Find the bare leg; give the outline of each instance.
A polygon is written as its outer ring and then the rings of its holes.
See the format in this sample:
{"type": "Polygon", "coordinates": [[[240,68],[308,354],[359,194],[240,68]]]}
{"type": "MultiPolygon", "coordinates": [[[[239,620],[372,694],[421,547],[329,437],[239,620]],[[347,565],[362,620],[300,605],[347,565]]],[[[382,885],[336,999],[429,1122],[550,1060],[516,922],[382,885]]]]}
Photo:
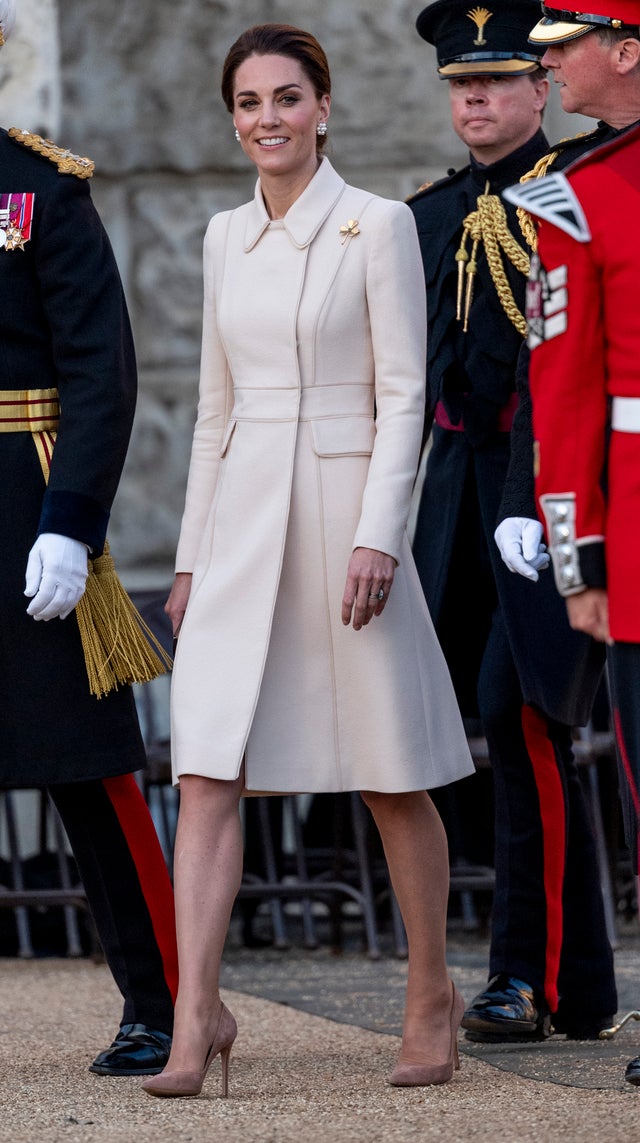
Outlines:
{"type": "Polygon", "coordinates": [[[179,986],[176,1004],[173,1043],[166,1071],[196,1070],[202,1067],[220,1011],[219,982],[220,965],[232,909],[242,875],[243,842],[239,809],[244,780],[242,773],[235,782],[210,779],[194,775],[186,775],[180,778],[180,806],[174,857],[174,879],[179,970],[179,986]]]}
{"type": "Polygon", "coordinates": [[[372,813],[380,833],[391,878],[407,933],[409,954],[407,986],[401,1056],[403,1062],[438,1063],[447,1059],[451,1045],[451,1024],[452,988],[446,965],[446,924],[449,883],[448,849],[444,827],[428,794],[424,791],[397,794],[363,792],[362,796],[372,813]]]}

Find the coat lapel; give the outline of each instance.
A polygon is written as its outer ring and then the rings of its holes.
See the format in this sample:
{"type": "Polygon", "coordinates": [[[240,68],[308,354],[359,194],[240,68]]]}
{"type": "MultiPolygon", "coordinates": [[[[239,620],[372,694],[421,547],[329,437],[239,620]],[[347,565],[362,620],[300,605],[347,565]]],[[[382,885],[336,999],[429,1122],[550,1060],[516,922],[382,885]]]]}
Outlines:
{"type": "MultiPolygon", "coordinates": [[[[299,249],[303,249],[310,245],[322,225],[343,194],[345,187],[345,182],[337,173],[326,158],[323,158],[315,176],[289,210],[282,221],[293,245],[299,249]]],[[[245,235],[244,249],[247,253],[255,246],[270,225],[270,219],[265,206],[259,179],[256,184],[253,202],[249,206],[245,235]]]]}

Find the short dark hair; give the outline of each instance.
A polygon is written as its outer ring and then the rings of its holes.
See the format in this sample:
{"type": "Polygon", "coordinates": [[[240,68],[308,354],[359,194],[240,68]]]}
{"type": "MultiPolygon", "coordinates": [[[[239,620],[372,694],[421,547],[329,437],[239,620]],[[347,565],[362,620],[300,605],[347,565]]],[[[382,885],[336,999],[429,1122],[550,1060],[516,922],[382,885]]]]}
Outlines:
{"type": "Polygon", "coordinates": [[[626,28],[619,29],[606,26],[596,26],[595,31],[598,38],[605,46],[613,46],[617,43],[629,38],[640,39],[640,27],[626,28]]]}
{"type": "MultiPolygon", "coordinates": [[[[331,92],[331,78],[326,54],[317,39],[310,33],[291,25],[275,23],[252,26],[241,34],[229,50],[224,62],[221,83],[222,97],[229,112],[233,112],[234,106],[233,86],[236,72],[244,61],[253,55],[280,55],[297,60],[312,86],[318,99],[331,92]]],[[[319,137],[317,141],[318,149],[324,144],[326,137],[319,137]]]]}

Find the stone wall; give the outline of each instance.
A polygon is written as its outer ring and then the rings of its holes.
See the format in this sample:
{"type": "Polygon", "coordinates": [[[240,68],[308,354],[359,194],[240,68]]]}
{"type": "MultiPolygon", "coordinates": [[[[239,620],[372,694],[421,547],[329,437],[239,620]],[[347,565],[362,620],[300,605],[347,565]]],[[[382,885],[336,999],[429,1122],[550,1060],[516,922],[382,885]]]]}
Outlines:
{"type": "Polygon", "coordinates": [[[76,0],[59,0],[64,92],[62,141],[96,160],[94,195],[114,243],[132,313],[140,370],[140,395],[135,433],[111,526],[112,545],[129,580],[168,580],[180,519],[195,406],[201,320],[201,245],[207,221],[215,211],[232,207],[251,195],[256,175],[235,141],[231,120],[219,96],[219,78],[226,49],[246,26],[269,20],[294,21],[318,35],[330,58],[334,87],[328,153],[347,179],[393,197],[404,197],[426,178],[439,174],[452,162],[446,93],[429,68],[430,51],[413,30],[416,4],[405,0],[297,2],[185,0],[177,4],[154,0],[125,0],[117,5],[83,0],[81,21],[76,0]]]}
{"type": "MultiPolygon", "coordinates": [[[[450,130],[447,88],[435,75],[435,52],[418,37],[413,24],[421,5],[413,0],[185,0],[121,0],[110,4],[95,0],[21,0],[21,61],[29,57],[29,101],[25,96],[21,116],[1,114],[22,126],[56,135],[57,141],[96,160],[93,194],[113,242],[131,310],[140,368],[140,395],[134,436],[109,535],[123,576],[130,584],[169,583],[180,520],[195,407],[201,320],[201,246],[207,222],[213,212],[233,206],[251,196],[255,175],[234,139],[231,120],[219,97],[219,78],[226,49],[247,25],[273,20],[296,23],[317,34],[328,54],[334,83],[328,154],[348,181],[402,199],[421,183],[465,161],[465,151],[450,130]],[[58,42],[60,46],[61,82],[55,82],[58,42]],[[61,96],[61,123],[57,129],[57,96],[61,96]]],[[[549,115],[549,135],[576,131],[573,123],[560,132],[557,111],[549,115]]],[[[17,60],[18,38],[0,56],[0,60],[17,60]]],[[[7,83],[0,90],[2,100],[9,91],[7,83]]]]}

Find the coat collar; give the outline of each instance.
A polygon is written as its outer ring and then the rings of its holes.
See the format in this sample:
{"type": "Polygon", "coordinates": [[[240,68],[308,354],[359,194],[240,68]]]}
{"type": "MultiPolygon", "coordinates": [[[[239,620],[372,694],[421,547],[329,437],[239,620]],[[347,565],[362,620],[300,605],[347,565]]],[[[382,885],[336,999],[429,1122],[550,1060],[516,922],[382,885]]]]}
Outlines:
{"type": "MultiPolygon", "coordinates": [[[[281,221],[292,242],[297,248],[302,249],[309,245],[342,194],[346,184],[334,169],[327,158],[322,158],[317,172],[299,197],[289,209],[281,221]]],[[[266,210],[259,179],[256,184],[255,193],[253,202],[248,204],[248,216],[245,235],[245,252],[248,252],[255,246],[267,229],[271,221],[266,210]]]]}

